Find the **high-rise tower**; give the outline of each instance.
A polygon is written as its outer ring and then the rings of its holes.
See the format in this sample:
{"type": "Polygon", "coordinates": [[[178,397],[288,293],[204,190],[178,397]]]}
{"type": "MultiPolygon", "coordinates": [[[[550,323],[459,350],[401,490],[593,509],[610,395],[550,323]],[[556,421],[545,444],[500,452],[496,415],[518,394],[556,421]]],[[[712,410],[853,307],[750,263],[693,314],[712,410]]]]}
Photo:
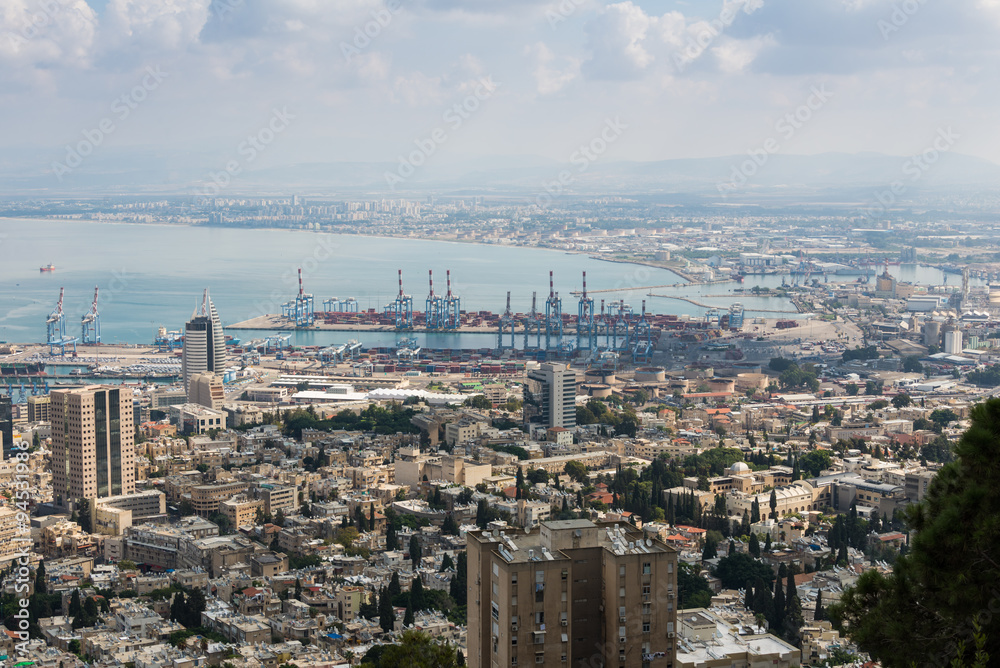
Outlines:
{"type": "Polygon", "coordinates": [[[132,394],[117,387],[95,385],[87,387],[52,391],[51,396],[53,499],[55,504],[64,508],[75,507],[78,501],[135,493],[134,434],[132,394]]]}
{"type": "Polygon", "coordinates": [[[208,294],[206,288],[200,310],[193,313],[190,321],[186,323],[182,356],[182,373],[185,391],[189,391],[190,379],[193,375],[208,372],[223,373],[226,361],[225,336],[218,313],[208,294]]]}

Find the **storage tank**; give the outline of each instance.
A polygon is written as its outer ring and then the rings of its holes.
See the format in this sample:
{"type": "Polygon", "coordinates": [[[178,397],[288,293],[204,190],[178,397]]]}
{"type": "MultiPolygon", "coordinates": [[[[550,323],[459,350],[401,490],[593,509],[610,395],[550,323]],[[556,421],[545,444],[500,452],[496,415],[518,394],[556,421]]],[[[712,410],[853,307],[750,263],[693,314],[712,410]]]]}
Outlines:
{"type": "Polygon", "coordinates": [[[661,382],[665,381],[665,369],[662,367],[640,367],[635,370],[634,379],[637,382],[661,382]]]}
{"type": "Polygon", "coordinates": [[[612,396],[613,391],[610,385],[595,383],[589,383],[582,386],[582,387],[590,397],[597,398],[607,398],[612,396]]]}

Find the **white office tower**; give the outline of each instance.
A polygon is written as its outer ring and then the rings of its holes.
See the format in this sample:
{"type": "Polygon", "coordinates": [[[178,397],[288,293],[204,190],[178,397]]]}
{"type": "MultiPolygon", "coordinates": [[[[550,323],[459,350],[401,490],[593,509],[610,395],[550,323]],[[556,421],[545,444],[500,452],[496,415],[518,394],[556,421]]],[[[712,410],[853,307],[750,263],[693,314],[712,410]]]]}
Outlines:
{"type": "Polygon", "coordinates": [[[185,324],[184,341],[182,355],[182,373],[185,391],[189,392],[190,379],[193,375],[209,372],[222,374],[226,361],[225,338],[218,312],[209,297],[206,288],[200,312],[196,309],[190,321],[185,324]]]}
{"type": "Polygon", "coordinates": [[[529,372],[527,386],[538,405],[537,419],[547,427],[560,427],[573,430],[576,426],[576,373],[565,364],[551,363],[542,363],[538,369],[529,372]]]}

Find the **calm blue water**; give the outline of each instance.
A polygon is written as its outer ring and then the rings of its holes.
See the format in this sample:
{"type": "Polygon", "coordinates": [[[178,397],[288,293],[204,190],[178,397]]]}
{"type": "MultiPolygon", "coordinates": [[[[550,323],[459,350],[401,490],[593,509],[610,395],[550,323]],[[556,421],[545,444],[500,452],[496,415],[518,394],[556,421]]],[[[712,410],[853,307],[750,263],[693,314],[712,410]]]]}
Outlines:
{"type": "MultiPolygon", "coordinates": [[[[318,311],[329,297],[356,297],[362,309],[380,308],[397,294],[396,269],[403,269],[405,290],[414,296],[415,309],[422,312],[427,291],[427,270],[433,268],[436,293],[445,292],[445,269],[452,270],[453,290],[462,297],[463,309],[502,312],[509,289],[514,311],[528,311],[533,290],[538,292],[540,308],[548,291],[548,270],[555,271],[555,286],[563,298],[565,311],[575,313],[578,305],[569,292],[580,288],[581,271],[587,270],[589,290],[614,290],[593,295],[598,302],[623,298],[638,311],[644,298],[651,313],[702,315],[706,309],[684,301],[646,296],[646,290],[622,291],[625,287],[683,283],[678,276],[668,270],[596,260],[580,255],[548,250],[277,230],[117,224],[83,221],[0,220],[0,340],[23,342],[45,341],[45,317],[54,309],[61,286],[66,288],[64,307],[69,335],[80,336],[80,317],[89,309],[95,286],[99,286],[103,341],[108,342],[150,343],[158,326],[179,330],[200,302],[203,289],[208,287],[225,325],[274,312],[297,291],[296,269],[302,266],[306,291],[314,294],[318,311]],[[55,272],[39,273],[40,265],[55,264],[55,272]]],[[[781,276],[747,277],[745,284],[729,283],[654,289],[655,294],[686,296],[706,305],[724,308],[738,300],[748,309],[791,310],[785,299],[738,295],[732,289],[781,285],[781,276]]],[[[369,346],[395,344],[396,335],[328,332],[298,332],[296,344],[331,343],[357,338],[369,346]]],[[[494,335],[433,335],[423,344],[435,347],[491,347],[494,335]]],[[[941,282],[940,271],[927,269],[903,269],[922,282],[941,282]]],[[[252,338],[256,333],[231,332],[241,338],[252,338]]],[[[747,315],[779,316],[750,310],[747,315]]]]}

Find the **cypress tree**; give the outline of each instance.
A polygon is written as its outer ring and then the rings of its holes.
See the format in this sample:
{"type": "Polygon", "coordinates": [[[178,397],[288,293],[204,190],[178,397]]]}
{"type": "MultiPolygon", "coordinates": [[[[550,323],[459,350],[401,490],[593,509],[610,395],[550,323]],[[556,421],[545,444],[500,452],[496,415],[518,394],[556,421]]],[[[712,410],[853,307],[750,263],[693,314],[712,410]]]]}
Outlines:
{"type": "Polygon", "coordinates": [[[380,625],[384,632],[389,632],[393,630],[395,622],[395,615],[388,590],[384,587],[380,590],[379,603],[379,611],[380,625]]]}
{"type": "Polygon", "coordinates": [[[750,524],[757,524],[760,520],[760,507],[758,499],[755,497],[752,503],[751,509],[750,520],[750,524]]]}
{"type": "Polygon", "coordinates": [[[773,599],[773,610],[774,617],[769,622],[772,629],[779,630],[785,618],[785,612],[786,598],[783,588],[783,584],[780,578],[775,578],[775,587],[773,599]]]}
{"type": "Polygon", "coordinates": [[[426,609],[426,602],[421,578],[418,576],[413,579],[411,583],[410,602],[409,608],[416,612],[426,609]]]}
{"type": "Polygon", "coordinates": [[[748,552],[752,557],[757,558],[760,556],[760,546],[759,541],[755,533],[751,533],[749,541],[748,552]]]}
{"type": "Polygon", "coordinates": [[[183,592],[177,592],[172,602],[170,612],[170,619],[179,623],[182,624],[186,617],[186,606],[185,597],[183,592]]]}
{"type": "MultiPolygon", "coordinates": [[[[801,629],[804,623],[801,606],[794,583],[794,577],[790,572],[787,577],[787,582],[785,596],[785,612],[783,621],[784,633],[785,639],[790,643],[797,646],[801,645],[801,629]]],[[[780,581],[778,583],[780,587],[780,581]]]]}
{"type": "Polygon", "coordinates": [[[821,621],[825,620],[825,610],[822,603],[822,590],[817,591],[817,597],[814,615],[814,621],[821,621]]]}
{"type": "Polygon", "coordinates": [[[399,578],[398,571],[394,571],[388,588],[388,592],[391,599],[395,598],[401,591],[401,586],[399,578]]]}
{"type": "Polygon", "coordinates": [[[47,592],[47,578],[45,568],[44,560],[39,562],[39,564],[36,570],[35,585],[35,594],[45,595],[47,592]]]}
{"type": "Polygon", "coordinates": [[[394,523],[390,522],[389,521],[386,532],[386,550],[398,550],[399,545],[398,542],[398,537],[394,523]]]}
{"type": "Polygon", "coordinates": [[[409,554],[414,570],[419,566],[422,557],[422,553],[419,541],[416,535],[411,537],[409,545],[409,554]]]}

